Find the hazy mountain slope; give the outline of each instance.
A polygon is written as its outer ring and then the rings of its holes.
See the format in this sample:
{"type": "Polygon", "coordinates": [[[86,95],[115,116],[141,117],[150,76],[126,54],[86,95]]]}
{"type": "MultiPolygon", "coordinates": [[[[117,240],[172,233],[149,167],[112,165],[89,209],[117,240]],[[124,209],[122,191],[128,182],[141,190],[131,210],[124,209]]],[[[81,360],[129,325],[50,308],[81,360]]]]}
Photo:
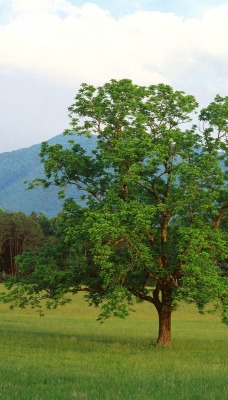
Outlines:
{"type": "MultiPolygon", "coordinates": [[[[58,200],[57,195],[57,188],[52,188],[44,190],[40,188],[27,191],[24,182],[26,180],[31,180],[35,178],[43,176],[43,166],[40,161],[39,155],[40,145],[34,145],[34,146],[10,152],[0,153],[0,208],[4,210],[15,211],[22,211],[27,214],[29,214],[33,211],[45,213],[49,217],[57,214],[61,209],[62,201],[58,200]]],[[[59,143],[66,147],[68,139],[72,137],[61,135],[59,135],[48,141],[51,145],[59,143]]],[[[95,145],[96,137],[93,141],[79,136],[80,144],[90,152],[95,145]]],[[[71,190],[70,195],[79,199],[79,194],[71,190]]]]}

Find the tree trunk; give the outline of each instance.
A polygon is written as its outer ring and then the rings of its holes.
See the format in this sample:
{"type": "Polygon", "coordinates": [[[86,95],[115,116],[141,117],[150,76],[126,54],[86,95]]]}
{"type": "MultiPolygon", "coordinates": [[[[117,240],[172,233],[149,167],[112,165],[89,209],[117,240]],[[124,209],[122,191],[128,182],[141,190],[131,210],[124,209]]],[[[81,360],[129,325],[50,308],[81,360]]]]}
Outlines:
{"type": "Polygon", "coordinates": [[[162,309],[158,311],[159,321],[159,331],[158,335],[157,344],[159,346],[170,346],[171,344],[171,316],[172,310],[170,306],[169,306],[164,309],[166,310],[162,309]]]}

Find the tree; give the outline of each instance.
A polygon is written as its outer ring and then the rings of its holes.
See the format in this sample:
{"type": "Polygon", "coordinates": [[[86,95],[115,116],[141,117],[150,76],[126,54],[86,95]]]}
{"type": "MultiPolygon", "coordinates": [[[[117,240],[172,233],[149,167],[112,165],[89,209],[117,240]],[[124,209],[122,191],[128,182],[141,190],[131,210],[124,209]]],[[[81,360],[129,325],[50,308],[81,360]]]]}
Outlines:
{"type": "Polygon", "coordinates": [[[195,302],[200,312],[220,310],[224,322],[227,322],[227,278],[223,272],[227,253],[227,232],[224,223],[228,210],[226,165],[227,149],[228,98],[217,96],[214,102],[199,112],[199,120],[202,126],[198,133],[195,125],[191,126],[193,113],[199,108],[195,98],[164,84],[146,86],[137,86],[127,79],[113,80],[98,88],[83,83],[75,98],[75,102],[70,108],[71,128],[68,132],[70,148],[64,148],[60,145],[51,146],[46,143],[42,143],[41,158],[45,168],[46,179],[37,179],[31,186],[41,185],[45,187],[52,185],[59,186],[61,197],[66,186],[71,185],[82,192],[84,206],[80,207],[71,199],[67,200],[60,216],[62,237],[69,250],[64,262],[58,263],[60,257],[45,251],[35,260],[30,257],[21,259],[21,279],[8,284],[14,288],[9,299],[16,301],[23,296],[23,305],[30,301],[32,294],[38,303],[40,298],[52,299],[54,306],[59,303],[67,292],[85,291],[88,302],[101,307],[100,319],[105,319],[112,315],[125,317],[133,305],[134,300],[151,302],[157,310],[159,322],[157,345],[169,345],[171,341],[171,316],[180,301],[195,302]],[[94,139],[95,134],[97,139],[96,148],[89,154],[78,144],[78,137],[83,136],[94,139]],[[25,276],[28,268],[30,273],[26,282],[25,276]],[[50,265],[46,272],[44,265],[50,265]]]}
{"type": "Polygon", "coordinates": [[[6,212],[0,209],[0,254],[1,260],[0,271],[6,275],[17,276],[17,264],[14,258],[19,255],[25,251],[34,250],[41,245],[43,238],[42,232],[40,227],[38,223],[32,218],[21,212],[14,213],[12,212],[6,212]]]}

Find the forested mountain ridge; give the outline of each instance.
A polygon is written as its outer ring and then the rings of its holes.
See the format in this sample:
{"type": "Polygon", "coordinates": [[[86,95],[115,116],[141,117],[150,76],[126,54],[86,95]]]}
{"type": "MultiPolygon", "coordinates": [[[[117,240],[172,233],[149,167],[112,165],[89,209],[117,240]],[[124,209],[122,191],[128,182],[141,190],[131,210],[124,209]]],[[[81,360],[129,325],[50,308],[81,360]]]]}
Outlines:
{"type": "MultiPolygon", "coordinates": [[[[12,211],[14,212],[21,211],[29,215],[32,211],[38,212],[36,213],[42,212],[49,217],[56,215],[61,209],[62,201],[58,199],[57,192],[57,188],[52,187],[45,190],[39,187],[33,190],[26,190],[26,186],[23,181],[31,181],[36,178],[40,178],[44,176],[44,169],[39,156],[40,148],[40,144],[10,152],[0,153],[0,209],[7,211],[12,211]]],[[[71,137],[62,134],[52,138],[47,142],[51,145],[59,143],[65,147],[71,137]]],[[[94,141],[79,137],[80,144],[88,150],[88,153],[93,146],[94,141]]],[[[75,190],[70,193],[72,197],[79,197],[79,193],[75,194],[75,190]]]]}
{"type": "MultiPolygon", "coordinates": [[[[54,187],[51,187],[45,190],[40,187],[38,187],[33,190],[26,190],[26,186],[23,182],[27,180],[31,182],[34,178],[42,178],[44,175],[44,169],[39,156],[40,148],[40,144],[37,144],[30,147],[8,152],[0,153],[0,210],[16,212],[21,211],[28,215],[34,211],[38,213],[40,212],[44,213],[48,218],[57,215],[61,211],[63,201],[58,199],[57,193],[58,189],[54,187]]],[[[74,138],[61,134],[54,137],[47,142],[51,145],[60,144],[64,147],[68,145],[68,140],[74,138]]],[[[96,136],[91,141],[80,135],[77,139],[78,143],[89,152],[95,147],[96,136]]],[[[67,195],[76,198],[80,201],[80,197],[81,193],[77,192],[74,187],[67,189],[67,195]]]]}

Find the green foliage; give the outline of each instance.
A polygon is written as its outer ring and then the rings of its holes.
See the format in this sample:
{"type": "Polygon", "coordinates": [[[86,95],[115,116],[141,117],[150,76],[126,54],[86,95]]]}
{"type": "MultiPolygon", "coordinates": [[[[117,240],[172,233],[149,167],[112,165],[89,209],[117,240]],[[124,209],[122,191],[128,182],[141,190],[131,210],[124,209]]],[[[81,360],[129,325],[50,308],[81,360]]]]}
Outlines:
{"type": "Polygon", "coordinates": [[[9,275],[13,276],[17,275],[17,264],[15,261],[15,257],[21,254],[26,251],[36,251],[43,243],[43,235],[39,223],[31,217],[21,212],[13,213],[5,212],[0,209],[0,269],[1,277],[7,276],[9,275]]]}
{"type": "Polygon", "coordinates": [[[227,98],[217,96],[214,102],[199,113],[199,120],[204,122],[203,132],[198,132],[196,126],[188,127],[198,106],[194,97],[162,84],[145,87],[136,85],[126,78],[119,81],[113,80],[98,88],[86,84],[82,85],[70,110],[72,126],[68,133],[72,138],[67,149],[58,144],[54,146],[44,143],[41,149],[41,159],[44,164],[46,178],[36,180],[32,186],[40,185],[46,188],[52,185],[59,187],[61,197],[69,184],[82,192],[84,208],[78,207],[73,199],[67,200],[60,215],[61,239],[68,248],[67,257],[63,257],[65,269],[59,266],[59,255],[53,257],[53,252],[46,252],[45,259],[30,262],[22,258],[21,265],[33,265],[33,270],[27,279],[24,269],[18,284],[28,290],[33,282],[35,295],[45,292],[45,296],[58,301],[64,293],[86,290],[89,303],[101,306],[101,319],[114,315],[122,317],[127,315],[134,299],[150,301],[156,307],[160,322],[158,344],[170,344],[170,316],[179,301],[195,302],[202,313],[211,304],[210,312],[220,309],[224,321],[227,322],[227,278],[222,271],[227,259],[227,230],[224,222],[227,217],[228,202],[227,179],[225,168],[227,161],[227,98]],[[78,141],[84,136],[92,141],[96,134],[96,147],[89,155],[78,141]],[[44,274],[44,265],[49,266],[50,259],[52,267],[44,274]]]}

